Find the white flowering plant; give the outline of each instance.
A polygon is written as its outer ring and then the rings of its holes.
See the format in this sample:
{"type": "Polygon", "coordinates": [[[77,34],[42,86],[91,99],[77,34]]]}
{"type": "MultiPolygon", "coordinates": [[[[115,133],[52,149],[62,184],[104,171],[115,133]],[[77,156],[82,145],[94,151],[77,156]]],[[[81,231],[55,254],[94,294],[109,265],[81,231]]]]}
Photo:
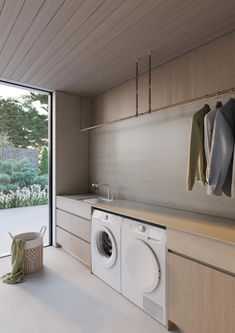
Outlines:
{"type": "Polygon", "coordinates": [[[0,192],[0,209],[5,209],[18,207],[22,207],[40,205],[47,204],[49,195],[48,190],[48,186],[45,186],[42,190],[41,185],[35,184],[29,187],[25,187],[21,189],[19,188],[15,191],[10,191],[10,192],[6,194],[1,191],[0,192]]]}

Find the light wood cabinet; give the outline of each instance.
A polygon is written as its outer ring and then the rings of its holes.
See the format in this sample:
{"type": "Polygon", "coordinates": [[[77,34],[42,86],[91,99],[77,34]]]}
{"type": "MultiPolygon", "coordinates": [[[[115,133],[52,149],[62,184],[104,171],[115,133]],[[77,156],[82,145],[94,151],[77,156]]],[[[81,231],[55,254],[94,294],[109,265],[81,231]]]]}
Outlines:
{"type": "Polygon", "coordinates": [[[168,319],[177,326],[182,333],[229,333],[235,332],[235,277],[173,253],[168,252],[167,257],[167,303],[168,319]]]}
{"type": "Polygon", "coordinates": [[[87,265],[90,266],[91,264],[90,243],[91,235],[91,207],[85,203],[80,202],[73,199],[69,199],[62,197],[56,196],[56,242],[57,246],[61,246],[67,251],[87,265]]]}
{"type": "Polygon", "coordinates": [[[91,219],[91,207],[88,205],[75,200],[68,199],[63,197],[57,196],[56,199],[56,206],[57,208],[62,210],[73,214],[89,220],[91,219]]]}
{"type": "Polygon", "coordinates": [[[77,258],[90,267],[91,263],[90,244],[81,239],[62,229],[58,227],[56,229],[57,238],[57,242],[63,247],[70,253],[77,258]]]}
{"type": "Polygon", "coordinates": [[[188,257],[193,258],[209,266],[217,267],[220,270],[235,274],[235,244],[220,241],[210,238],[170,228],[167,228],[167,248],[174,252],[179,253],[188,257]]]}
{"type": "Polygon", "coordinates": [[[58,226],[63,229],[68,231],[78,237],[90,243],[91,235],[91,221],[69,213],[65,212],[61,210],[57,209],[56,211],[57,219],[56,217],[57,222],[57,226],[58,226]]]}

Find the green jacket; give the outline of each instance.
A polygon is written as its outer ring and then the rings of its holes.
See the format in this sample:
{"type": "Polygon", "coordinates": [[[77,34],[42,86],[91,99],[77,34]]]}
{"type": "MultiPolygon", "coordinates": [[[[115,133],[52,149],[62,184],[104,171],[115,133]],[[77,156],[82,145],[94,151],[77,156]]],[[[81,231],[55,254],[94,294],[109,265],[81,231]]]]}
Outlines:
{"type": "Polygon", "coordinates": [[[204,107],[194,114],[192,118],[191,129],[190,147],[188,163],[187,182],[187,186],[188,190],[192,190],[196,180],[199,180],[204,186],[206,183],[206,167],[207,167],[205,151],[204,146],[204,117],[210,110],[209,106],[205,103],[204,107]]]}

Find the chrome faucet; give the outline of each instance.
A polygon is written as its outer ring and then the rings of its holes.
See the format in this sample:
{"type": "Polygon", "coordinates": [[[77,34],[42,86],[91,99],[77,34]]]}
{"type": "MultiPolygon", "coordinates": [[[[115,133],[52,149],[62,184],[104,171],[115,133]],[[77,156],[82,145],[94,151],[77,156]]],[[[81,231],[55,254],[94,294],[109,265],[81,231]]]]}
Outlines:
{"type": "Polygon", "coordinates": [[[110,191],[110,185],[106,183],[93,183],[92,186],[93,187],[96,189],[97,189],[101,186],[107,187],[108,193],[107,199],[110,200],[114,200],[111,198],[110,191]]]}

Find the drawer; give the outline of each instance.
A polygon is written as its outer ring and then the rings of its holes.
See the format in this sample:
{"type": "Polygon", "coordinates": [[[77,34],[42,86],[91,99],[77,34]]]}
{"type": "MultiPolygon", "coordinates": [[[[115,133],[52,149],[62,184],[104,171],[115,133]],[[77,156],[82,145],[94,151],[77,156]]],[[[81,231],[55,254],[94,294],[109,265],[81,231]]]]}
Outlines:
{"type": "Polygon", "coordinates": [[[211,266],[213,266],[234,274],[235,274],[235,245],[215,240],[198,235],[193,234],[169,228],[167,228],[167,248],[171,250],[189,257],[193,258],[211,266]]]}
{"type": "Polygon", "coordinates": [[[65,198],[58,196],[56,198],[56,207],[67,212],[77,215],[89,220],[91,219],[91,207],[88,205],[84,203],[70,199],[65,198]]]}
{"type": "Polygon", "coordinates": [[[57,239],[57,243],[60,245],[71,254],[73,255],[84,263],[90,267],[91,262],[90,245],[90,244],[71,234],[58,227],[56,229],[57,239]]]}
{"type": "Polygon", "coordinates": [[[56,211],[56,220],[57,226],[58,226],[64,229],[88,242],[90,242],[91,225],[91,221],[71,214],[58,209],[56,211]]]}

